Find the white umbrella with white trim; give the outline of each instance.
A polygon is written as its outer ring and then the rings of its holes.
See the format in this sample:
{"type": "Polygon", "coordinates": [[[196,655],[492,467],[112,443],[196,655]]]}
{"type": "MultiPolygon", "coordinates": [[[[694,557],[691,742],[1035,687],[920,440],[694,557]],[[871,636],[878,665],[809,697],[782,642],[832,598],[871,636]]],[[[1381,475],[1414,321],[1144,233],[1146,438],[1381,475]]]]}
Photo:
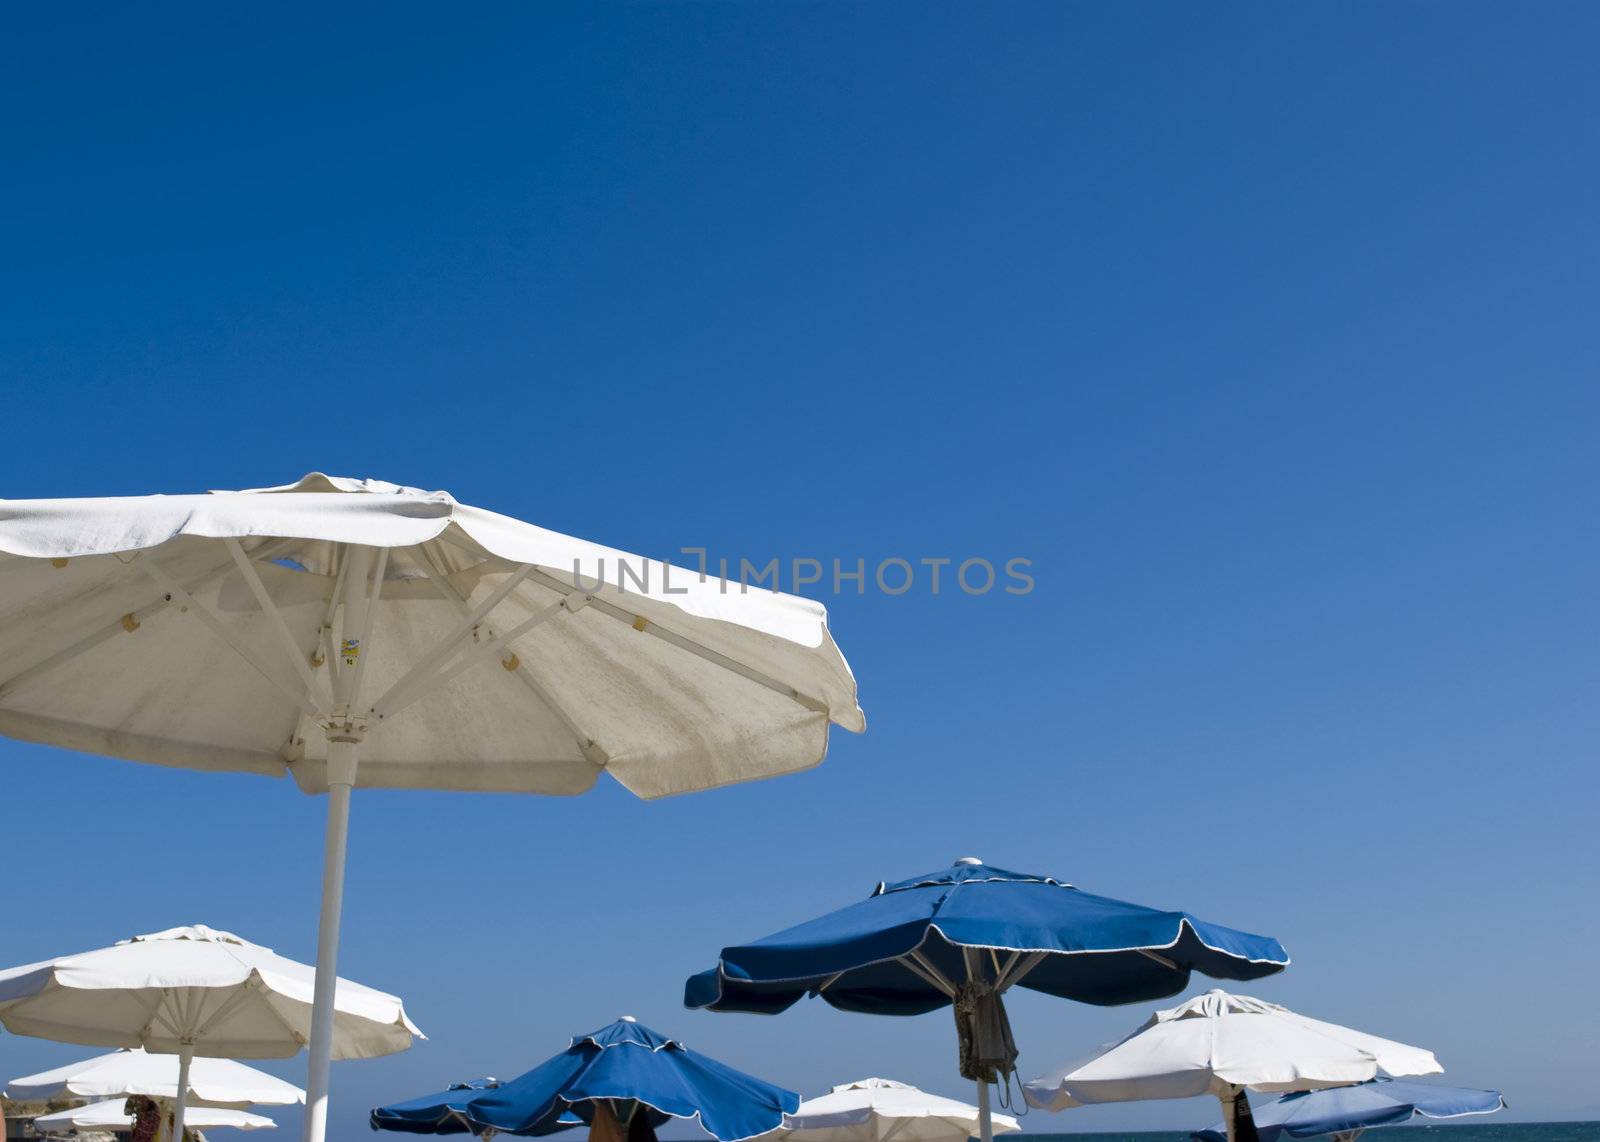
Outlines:
{"type": "Polygon", "coordinates": [[[155,764],[293,776],[305,791],[330,793],[308,1082],[307,1142],[323,1139],[350,793],[356,785],[580,794],[604,771],[644,798],[697,790],[806,769],[824,759],[830,727],[865,728],[852,677],[817,603],[760,588],[744,589],[458,503],[449,494],[314,473],[287,487],[210,494],[0,502],[0,734],[155,764]]]}
{"type": "MultiPolygon", "coordinates": [[[[785,1131],[798,1136],[796,1142],[964,1142],[980,1133],[980,1110],[976,1106],[925,1092],[908,1084],[880,1078],[869,1078],[835,1086],[828,1094],[802,1102],[795,1114],[785,1116],[785,1131]]],[[[1008,1115],[991,1114],[992,1133],[1007,1133],[1021,1130],[1017,1121],[1008,1115]]]]}
{"type": "Polygon", "coordinates": [[[1283,1093],[1360,1083],[1381,1073],[1401,1076],[1440,1073],[1443,1069],[1430,1051],[1300,1015],[1277,1004],[1213,989],[1170,1009],[1155,1012],[1140,1028],[1119,1042],[1024,1085],[1026,1102],[1040,1109],[1057,1110],[1089,1104],[1215,1095],[1222,1103],[1229,1139],[1256,1140],[1245,1090],[1283,1093]]]}
{"type": "MultiPolygon", "coordinates": [[[[44,1101],[65,1098],[101,1099],[139,1095],[169,1100],[177,1097],[179,1058],[173,1054],[148,1053],[141,1048],[127,1048],[78,1061],[35,1074],[14,1078],[5,1085],[4,1096],[17,1101],[44,1101]]],[[[192,1060],[187,1086],[193,1104],[240,1109],[253,1105],[288,1105],[305,1102],[305,1092],[291,1083],[234,1060],[201,1056],[192,1060]]]]}
{"type": "MultiPolygon", "coordinates": [[[[34,1129],[41,1133],[57,1133],[71,1130],[94,1131],[125,1131],[133,1129],[134,1117],[126,1111],[126,1099],[116,1098],[36,1117],[33,1121],[34,1129]]],[[[277,1127],[272,1118],[235,1109],[207,1107],[191,1107],[185,1120],[187,1127],[208,1129],[225,1127],[245,1130],[269,1129],[277,1127]]],[[[180,1137],[175,1126],[174,1137],[180,1137]]]]}

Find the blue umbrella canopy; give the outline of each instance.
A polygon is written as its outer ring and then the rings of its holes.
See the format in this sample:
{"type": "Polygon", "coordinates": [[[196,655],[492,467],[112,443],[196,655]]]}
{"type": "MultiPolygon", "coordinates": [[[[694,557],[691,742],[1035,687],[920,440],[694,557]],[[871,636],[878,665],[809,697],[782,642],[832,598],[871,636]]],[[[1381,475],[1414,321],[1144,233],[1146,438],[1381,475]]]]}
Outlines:
{"type": "MultiPolygon", "coordinates": [[[[1499,1091],[1452,1087],[1388,1077],[1379,1077],[1354,1085],[1288,1094],[1252,1111],[1260,1142],[1277,1142],[1283,1135],[1297,1139],[1329,1134],[1358,1133],[1366,1128],[1403,1123],[1417,1116],[1443,1118],[1492,1113],[1507,1106],[1499,1091]]],[[[1222,1123],[1191,1135],[1196,1142],[1225,1142],[1226,1136],[1222,1123]]]]}
{"type": "MultiPolygon", "coordinates": [[[[427,1134],[481,1133],[481,1129],[473,1126],[465,1114],[466,1103],[484,1091],[498,1089],[502,1084],[497,1078],[485,1077],[454,1084],[444,1091],[374,1109],[369,1116],[372,1129],[427,1134]]],[[[571,1113],[559,1120],[558,1129],[583,1124],[583,1120],[571,1113]]]]}
{"type": "Polygon", "coordinates": [[[473,1128],[465,1119],[465,1103],[482,1092],[498,1088],[502,1084],[494,1078],[486,1077],[453,1084],[444,1091],[373,1109],[370,1115],[370,1123],[373,1129],[426,1134],[447,1134],[473,1132],[473,1128]]]}
{"type": "Polygon", "coordinates": [[[687,1007],[776,1014],[810,994],[840,1009],[876,1014],[915,1015],[950,1005],[955,1010],[962,1074],[979,1082],[980,1110],[987,1105],[987,1085],[1013,1073],[1017,1053],[1000,996],[1013,985],[1091,1004],[1112,1005],[1170,996],[1186,988],[1193,970],[1221,979],[1250,980],[1281,971],[1290,960],[1278,941],[1210,923],[1185,912],[1154,909],[1088,893],[1054,878],[1007,871],[967,857],[950,868],[876,888],[868,899],[751,943],[724,948],[716,967],[688,978],[684,994],[687,1007]]]}
{"type": "Polygon", "coordinates": [[[687,980],[685,1005],[723,1011],[778,1013],[806,995],[818,996],[839,1009],[877,1014],[915,1015],[952,1003],[954,993],[970,982],[987,982],[996,992],[1015,985],[1090,1004],[1113,1005],[1166,997],[1186,989],[1193,970],[1220,979],[1252,980],[1281,971],[1290,960],[1278,941],[1200,920],[1187,912],[1158,910],[1092,894],[1053,878],[1007,871],[967,858],[950,868],[891,884],[882,884],[865,900],[751,943],[724,948],[717,966],[687,980]]]}
{"type": "MultiPolygon", "coordinates": [[[[798,1094],[766,1083],[699,1053],[626,1017],[573,1040],[566,1050],[518,1078],[460,1100],[454,1110],[467,1129],[537,1136],[556,1132],[577,1120],[591,1123],[596,1103],[636,1103],[656,1127],[671,1118],[694,1119],[719,1142],[735,1142],[774,1130],[800,1105],[798,1094]]],[[[422,1099],[374,1110],[371,1124],[378,1129],[414,1129],[394,1122],[408,1121],[406,1108],[429,1101],[422,1099]]]]}

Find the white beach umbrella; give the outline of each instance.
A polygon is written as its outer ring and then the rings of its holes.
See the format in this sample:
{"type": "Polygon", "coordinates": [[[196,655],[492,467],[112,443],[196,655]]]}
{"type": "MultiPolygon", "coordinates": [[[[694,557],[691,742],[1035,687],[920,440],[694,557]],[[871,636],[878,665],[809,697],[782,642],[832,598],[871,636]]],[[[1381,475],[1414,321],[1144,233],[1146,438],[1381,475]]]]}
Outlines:
{"type": "Polygon", "coordinates": [[[1030,1105],[1049,1111],[1096,1103],[1215,1095],[1222,1103],[1230,1138],[1255,1135],[1244,1091],[1279,1092],[1316,1089],[1366,1081],[1382,1072],[1401,1076],[1439,1073],[1443,1070],[1432,1052],[1307,1017],[1271,1003],[1214,989],[1172,1008],[1156,1012],[1134,1033],[1088,1058],[1026,1083],[1023,1094],[1030,1105]]]}
{"type": "MultiPolygon", "coordinates": [[[[97,1099],[141,1095],[170,1101],[177,1098],[179,1059],[175,1054],[152,1054],[136,1047],[99,1055],[39,1073],[15,1078],[5,1085],[5,1097],[21,1101],[44,1101],[71,1097],[97,1099]]],[[[191,1103],[240,1109],[253,1105],[287,1105],[305,1102],[305,1092],[289,1082],[231,1059],[198,1057],[192,1060],[187,1086],[191,1103]]]]}
{"type": "MultiPolygon", "coordinates": [[[[803,1136],[802,1142],[961,1142],[979,1133],[979,1107],[931,1094],[907,1084],[880,1078],[869,1078],[833,1087],[829,1094],[801,1102],[796,1114],[785,1116],[785,1131],[803,1136]]],[[[1015,1132],[1021,1128],[1016,1120],[1007,1115],[990,1115],[993,1133],[1015,1132]]]]}
{"type": "Polygon", "coordinates": [[[446,493],[312,474],[289,486],[240,493],[0,502],[0,734],[155,764],[292,776],[307,792],[329,792],[315,1017],[310,1038],[306,1139],[323,1138],[350,791],[355,785],[579,794],[605,772],[642,797],[657,797],[797,771],[823,760],[830,724],[863,729],[853,679],[816,603],[759,588],[743,589],[458,503],[446,493]]]}
{"type": "MultiPolygon", "coordinates": [[[[32,1122],[39,1133],[57,1133],[72,1130],[95,1131],[124,1131],[132,1129],[134,1117],[125,1110],[125,1098],[115,1098],[37,1117],[32,1122]]],[[[276,1124],[271,1118],[235,1109],[208,1107],[190,1107],[186,1120],[187,1127],[207,1129],[226,1127],[247,1130],[276,1128],[276,1124]]],[[[175,1126],[173,1138],[182,1138],[175,1126]]]]}
{"type": "MultiPolygon", "coordinates": [[[[135,1047],[177,1055],[174,1137],[181,1138],[194,1056],[290,1057],[304,1047],[311,1029],[316,970],[224,932],[196,925],[141,936],[104,948],[0,971],[0,1022],[13,1033],[91,1045],[135,1047]]],[[[410,1021],[399,998],[340,978],[332,995],[332,1053],[341,1058],[374,1057],[405,1049],[420,1032],[410,1021]]]]}

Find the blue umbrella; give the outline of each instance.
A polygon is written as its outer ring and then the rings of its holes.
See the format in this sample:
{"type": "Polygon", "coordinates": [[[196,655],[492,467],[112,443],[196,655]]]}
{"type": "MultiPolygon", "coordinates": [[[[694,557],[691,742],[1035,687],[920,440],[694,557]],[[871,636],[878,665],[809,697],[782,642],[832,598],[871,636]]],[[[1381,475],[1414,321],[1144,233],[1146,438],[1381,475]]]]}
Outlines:
{"type": "MultiPolygon", "coordinates": [[[[598,1030],[573,1039],[566,1050],[518,1078],[459,1100],[453,1111],[468,1128],[534,1136],[554,1133],[577,1119],[592,1124],[599,1106],[612,1110],[636,1106],[654,1128],[672,1118],[697,1119],[701,1127],[720,1142],[734,1142],[776,1129],[800,1105],[798,1094],[754,1079],[625,1017],[598,1030]]],[[[428,1103],[428,1098],[374,1110],[371,1120],[374,1128],[408,1130],[408,1108],[428,1103]]]]}
{"type": "MultiPolygon", "coordinates": [[[[1253,1112],[1260,1142],[1277,1142],[1282,1135],[1297,1139],[1329,1134],[1342,1136],[1342,1142],[1352,1142],[1365,1128],[1403,1123],[1415,1117],[1444,1118],[1492,1113],[1507,1106],[1499,1091],[1451,1087],[1387,1077],[1379,1077],[1354,1085],[1288,1094],[1253,1112]]],[[[1220,1123],[1211,1129],[1192,1133],[1195,1142],[1227,1142],[1224,1127],[1220,1123]]]]}
{"type": "Polygon", "coordinates": [[[1184,912],[1156,910],[1088,893],[1052,878],[1009,872],[967,857],[950,868],[894,884],[880,884],[866,900],[752,943],[724,948],[717,966],[687,980],[685,1005],[710,1010],[777,1013],[809,994],[843,1010],[912,1016],[950,1004],[955,1010],[963,1075],[977,1082],[983,1137],[988,1142],[988,1085],[1012,1074],[1017,1053],[1000,996],[1008,987],[1019,986],[1091,1004],[1113,1005],[1171,996],[1187,987],[1192,970],[1222,979],[1251,980],[1280,971],[1290,961],[1278,941],[1209,923],[1184,912]]]}
{"type": "Polygon", "coordinates": [[[501,1084],[497,1079],[485,1077],[451,1085],[444,1091],[373,1109],[369,1118],[373,1129],[425,1134],[453,1134],[473,1131],[473,1127],[466,1121],[464,1110],[467,1101],[485,1091],[498,1088],[501,1084]]]}
{"type": "MultiPolygon", "coordinates": [[[[498,1089],[503,1083],[491,1076],[454,1084],[444,1091],[375,1109],[371,1112],[370,1123],[373,1129],[426,1134],[484,1133],[469,1122],[465,1114],[466,1103],[482,1092],[498,1089]]],[[[561,1127],[581,1125],[583,1120],[570,1114],[559,1121],[561,1127]]]]}

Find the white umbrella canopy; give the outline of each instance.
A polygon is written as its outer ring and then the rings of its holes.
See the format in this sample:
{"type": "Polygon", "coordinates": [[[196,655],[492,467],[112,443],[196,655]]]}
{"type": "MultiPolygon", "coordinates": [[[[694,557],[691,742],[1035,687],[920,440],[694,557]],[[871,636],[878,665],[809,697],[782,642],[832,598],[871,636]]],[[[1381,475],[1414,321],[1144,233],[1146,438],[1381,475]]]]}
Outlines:
{"type": "Polygon", "coordinates": [[[318,956],[317,1009],[309,1045],[307,1141],[323,1139],[332,1030],[328,1000],[336,967],[350,789],[365,786],[576,794],[606,772],[641,797],[658,797],[803,770],[824,759],[831,725],[863,730],[854,681],[817,603],[759,588],[746,590],[459,503],[446,493],[313,473],[284,487],[197,495],[0,502],[0,734],[154,764],[292,776],[304,790],[330,792],[318,956]]]}
{"type": "MultiPolygon", "coordinates": [[[[785,1132],[802,1135],[804,1142],[963,1142],[979,1132],[979,1107],[931,1094],[907,1084],[880,1078],[869,1078],[833,1087],[829,1094],[802,1102],[796,1113],[785,1117],[785,1132]]],[[[1014,1118],[1004,1115],[991,1115],[993,1133],[1017,1132],[1021,1127],[1014,1118]]]]}
{"type": "MultiPolygon", "coordinates": [[[[167,1100],[177,1098],[179,1059],[175,1054],[150,1054],[140,1048],[128,1048],[71,1063],[46,1071],[13,1079],[5,1085],[5,1097],[21,1101],[44,1101],[66,1097],[100,1099],[138,1095],[167,1100]]],[[[231,1059],[199,1057],[192,1061],[188,1082],[191,1104],[240,1109],[253,1105],[287,1105],[305,1102],[305,1092],[289,1082],[231,1059]]]]}
{"type": "MultiPolygon", "coordinates": [[[[104,948],[0,971],[0,1023],[13,1033],[98,1046],[138,1047],[177,1055],[175,1115],[179,1128],[183,1125],[194,1056],[290,1057],[304,1047],[311,1032],[316,970],[225,932],[198,925],[135,937],[104,948]]],[[[340,978],[332,994],[332,1054],[344,1058],[374,1057],[405,1049],[420,1034],[397,997],[340,978]]]]}
{"type": "MultiPolygon", "coordinates": [[[[34,1128],[41,1133],[57,1133],[72,1130],[97,1131],[123,1131],[132,1129],[134,1117],[125,1111],[125,1098],[115,1098],[37,1117],[33,1121],[34,1128]]],[[[209,1129],[222,1127],[249,1130],[276,1128],[276,1124],[271,1118],[235,1109],[208,1107],[191,1107],[186,1117],[186,1127],[209,1129]]]]}
{"type": "Polygon", "coordinates": [[[1085,1060],[1075,1062],[1025,1084],[1023,1093],[1029,1105],[1053,1111],[1092,1103],[1183,1098],[1212,1094],[1222,1102],[1230,1138],[1255,1136],[1254,1125],[1235,1124],[1237,1116],[1249,1117],[1243,1091],[1284,1092],[1345,1085],[1371,1079],[1381,1072],[1401,1076],[1440,1073],[1443,1069],[1430,1051],[1303,1016],[1279,1005],[1215,989],[1152,1015],[1136,1032],[1085,1060]]]}
{"type": "MultiPolygon", "coordinates": [[[[309,1036],[315,970],[230,934],[198,924],[135,937],[108,947],[0,971],[0,1022],[12,1033],[96,1046],[144,1047],[147,1051],[217,1057],[282,1058],[299,1053],[309,1036]]],[[[334,1054],[341,1059],[375,1057],[406,1049],[421,1032],[408,1018],[400,998],[341,978],[335,991],[334,1054]]]]}
{"type": "Polygon", "coordinates": [[[308,791],[326,790],[330,741],[353,733],[361,739],[354,785],[578,794],[603,771],[646,798],[805,769],[823,759],[830,721],[856,731],[864,725],[850,672],[827,630],[825,609],[810,600],[713,580],[458,503],[447,494],[313,474],[285,488],[215,494],[0,502],[0,733],[155,764],[291,775],[308,791]]]}

